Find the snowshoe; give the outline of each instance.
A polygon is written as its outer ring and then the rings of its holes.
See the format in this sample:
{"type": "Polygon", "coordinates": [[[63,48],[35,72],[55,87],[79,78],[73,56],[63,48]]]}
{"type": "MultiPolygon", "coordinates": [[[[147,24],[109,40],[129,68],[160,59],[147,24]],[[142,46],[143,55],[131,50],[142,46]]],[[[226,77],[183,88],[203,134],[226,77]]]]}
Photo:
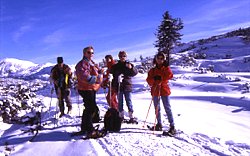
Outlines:
{"type": "Polygon", "coordinates": [[[88,133],[86,137],[83,137],[84,140],[89,139],[95,139],[103,137],[107,134],[107,132],[103,130],[95,130],[93,131],[89,133],[88,133]]]}
{"type": "Polygon", "coordinates": [[[156,124],[156,126],[151,126],[147,125],[147,127],[149,130],[156,131],[162,131],[162,125],[160,124],[156,124]]]}
{"type": "Polygon", "coordinates": [[[136,118],[130,118],[129,120],[125,120],[124,118],[123,122],[129,124],[138,124],[138,122],[136,118]]]}
{"type": "Polygon", "coordinates": [[[99,130],[99,126],[101,125],[96,125],[93,131],[89,132],[88,132],[86,137],[83,137],[83,140],[90,139],[95,139],[100,138],[106,136],[107,132],[105,129],[103,129],[99,130]]]}
{"type": "Polygon", "coordinates": [[[70,137],[71,135],[71,137],[84,135],[87,133],[84,131],[80,131],[76,132],[71,133],[70,137]]]}

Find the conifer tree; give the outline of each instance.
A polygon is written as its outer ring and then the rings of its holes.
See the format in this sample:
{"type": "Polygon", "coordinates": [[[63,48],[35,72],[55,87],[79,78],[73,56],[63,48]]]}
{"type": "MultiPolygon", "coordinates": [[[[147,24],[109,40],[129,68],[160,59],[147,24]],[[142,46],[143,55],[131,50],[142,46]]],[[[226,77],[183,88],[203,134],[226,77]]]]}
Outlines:
{"type": "Polygon", "coordinates": [[[168,11],[166,11],[163,16],[163,19],[160,26],[158,27],[156,36],[157,38],[157,42],[156,40],[155,47],[157,48],[158,52],[163,52],[165,53],[167,57],[168,64],[169,66],[170,55],[171,51],[176,44],[177,46],[180,42],[182,34],[180,34],[179,30],[183,29],[183,23],[181,19],[179,18],[172,18],[168,11]]]}

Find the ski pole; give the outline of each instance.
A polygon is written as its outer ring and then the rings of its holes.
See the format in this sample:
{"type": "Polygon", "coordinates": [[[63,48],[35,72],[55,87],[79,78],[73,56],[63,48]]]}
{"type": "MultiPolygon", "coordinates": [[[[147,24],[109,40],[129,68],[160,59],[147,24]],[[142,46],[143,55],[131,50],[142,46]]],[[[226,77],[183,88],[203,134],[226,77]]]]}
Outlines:
{"type": "Polygon", "coordinates": [[[52,99],[53,91],[54,89],[52,87],[51,92],[51,98],[49,108],[49,117],[50,119],[50,115],[51,109],[52,99]]]}
{"type": "Polygon", "coordinates": [[[143,129],[145,126],[145,124],[150,110],[153,100],[153,95],[152,97],[149,108],[148,109],[148,110],[145,121],[144,122],[143,129]]]}
{"type": "Polygon", "coordinates": [[[112,94],[111,96],[112,92],[111,93],[112,90],[111,85],[111,81],[108,83],[110,83],[109,86],[109,94],[110,104],[110,108],[112,106],[111,101],[112,99],[111,98],[112,94]]]}
{"type": "MultiPolygon", "coordinates": [[[[104,88],[104,93],[105,99],[107,95],[106,91],[106,88],[104,88]]],[[[107,100],[107,102],[109,106],[109,102],[107,100]]]]}
{"type": "MultiPolygon", "coordinates": [[[[146,120],[147,120],[150,109],[153,101],[153,95],[152,97],[149,108],[148,107],[148,111],[144,122],[143,129],[145,126],[146,120]]],[[[154,94],[156,90],[157,87],[155,87],[153,93],[154,94]]]]}
{"type": "Polygon", "coordinates": [[[80,96],[76,88],[75,90],[77,94],[77,98],[78,108],[78,112],[79,118],[81,116],[80,113],[80,105],[79,107],[80,103],[80,96]]]}

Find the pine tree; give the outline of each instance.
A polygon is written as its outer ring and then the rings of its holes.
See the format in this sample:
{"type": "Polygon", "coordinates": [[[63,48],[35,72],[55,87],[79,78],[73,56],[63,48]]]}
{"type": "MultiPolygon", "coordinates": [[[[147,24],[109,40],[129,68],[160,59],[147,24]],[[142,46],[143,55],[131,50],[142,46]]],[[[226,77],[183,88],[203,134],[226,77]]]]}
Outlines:
{"type": "Polygon", "coordinates": [[[158,27],[157,31],[158,31],[156,35],[157,39],[155,46],[157,48],[158,52],[163,52],[166,54],[168,62],[168,66],[169,65],[170,55],[171,51],[176,44],[177,46],[180,42],[182,34],[180,34],[179,30],[183,29],[183,23],[181,19],[179,18],[172,18],[169,13],[170,12],[166,11],[163,16],[163,19],[160,26],[158,27]]]}

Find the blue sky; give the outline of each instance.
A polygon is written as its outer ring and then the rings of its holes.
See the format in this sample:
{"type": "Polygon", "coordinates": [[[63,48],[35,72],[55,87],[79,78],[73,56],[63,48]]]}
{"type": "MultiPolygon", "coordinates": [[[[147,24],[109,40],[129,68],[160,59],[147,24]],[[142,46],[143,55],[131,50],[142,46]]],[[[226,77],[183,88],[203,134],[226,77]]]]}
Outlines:
{"type": "Polygon", "coordinates": [[[187,42],[220,34],[243,27],[250,26],[250,0],[166,0],[75,0],[0,0],[0,60],[7,58],[14,58],[31,61],[40,64],[48,62],[56,63],[56,56],[63,56],[66,64],[76,64],[82,57],[82,49],[89,45],[94,46],[95,50],[94,60],[97,62],[103,59],[106,54],[111,54],[116,58],[119,51],[124,50],[128,52],[128,58],[131,60],[140,56],[151,56],[155,54],[156,50],[153,45],[156,39],[155,34],[157,28],[162,20],[162,16],[165,11],[169,11],[173,18],[181,18],[184,24],[184,28],[181,32],[183,35],[182,42],[187,42]]]}

